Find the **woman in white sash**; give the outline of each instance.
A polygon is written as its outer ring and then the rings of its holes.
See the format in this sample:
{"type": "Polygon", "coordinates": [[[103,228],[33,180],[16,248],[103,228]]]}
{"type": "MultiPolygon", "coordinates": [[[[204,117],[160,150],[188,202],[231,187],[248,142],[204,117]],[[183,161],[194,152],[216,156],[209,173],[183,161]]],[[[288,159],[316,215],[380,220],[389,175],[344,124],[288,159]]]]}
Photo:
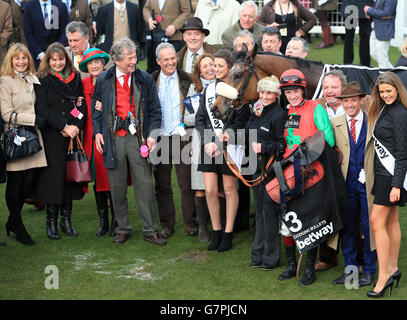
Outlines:
{"type": "Polygon", "coordinates": [[[209,242],[208,223],[208,219],[209,213],[205,196],[205,187],[202,172],[198,171],[198,167],[200,151],[201,148],[199,136],[195,128],[195,118],[204,89],[211,83],[215,82],[215,76],[213,68],[214,60],[212,55],[205,53],[198,57],[196,61],[191,84],[188,93],[188,101],[193,109],[192,114],[189,108],[185,108],[184,122],[188,129],[186,130],[192,130],[192,145],[191,168],[191,189],[195,191],[195,203],[199,224],[199,240],[202,242],[209,242]]]}
{"type": "Polygon", "coordinates": [[[407,92],[398,76],[391,72],[385,72],[379,76],[374,87],[368,113],[369,126],[373,126],[373,135],[375,142],[375,161],[374,165],[375,175],[375,181],[372,193],[375,197],[371,214],[371,227],[373,231],[376,243],[379,268],[378,280],[373,290],[367,293],[368,297],[381,298],[389,287],[392,292],[393,281],[397,281],[396,288],[401,277],[401,273],[398,267],[398,260],[401,238],[401,233],[399,221],[399,206],[404,206],[407,199],[406,185],[405,181],[407,169],[407,92]]]}
{"type": "MultiPolygon", "coordinates": [[[[212,224],[212,240],[207,250],[217,250],[220,252],[231,249],[233,236],[233,227],[239,202],[237,190],[237,179],[228,167],[223,158],[222,151],[222,142],[226,136],[223,132],[224,123],[217,118],[211,107],[215,100],[215,83],[208,86],[205,90],[195,119],[196,128],[200,134],[201,148],[201,161],[198,167],[198,171],[202,171],[204,180],[206,198],[212,224]],[[226,197],[226,225],[223,233],[220,217],[220,205],[218,195],[218,175],[222,175],[224,193],[226,197]]],[[[232,54],[228,50],[222,49],[214,53],[214,69],[217,82],[224,81],[227,77],[230,70],[234,63],[232,54]]],[[[231,129],[244,128],[248,117],[244,112],[243,108],[237,112],[228,120],[227,129],[231,129]]]]}

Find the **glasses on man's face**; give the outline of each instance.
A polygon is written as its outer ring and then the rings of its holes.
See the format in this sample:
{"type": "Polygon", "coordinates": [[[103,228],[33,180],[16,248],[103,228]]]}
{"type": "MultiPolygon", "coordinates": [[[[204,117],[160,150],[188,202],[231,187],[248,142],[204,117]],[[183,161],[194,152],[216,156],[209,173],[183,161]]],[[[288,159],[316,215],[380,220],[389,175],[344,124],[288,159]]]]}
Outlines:
{"type": "Polygon", "coordinates": [[[291,76],[285,76],[280,80],[280,84],[285,85],[293,85],[298,84],[296,85],[305,84],[305,80],[297,76],[293,75],[291,76]]]}
{"type": "Polygon", "coordinates": [[[275,27],[263,27],[263,33],[269,32],[270,33],[279,33],[279,29],[275,27]]]}

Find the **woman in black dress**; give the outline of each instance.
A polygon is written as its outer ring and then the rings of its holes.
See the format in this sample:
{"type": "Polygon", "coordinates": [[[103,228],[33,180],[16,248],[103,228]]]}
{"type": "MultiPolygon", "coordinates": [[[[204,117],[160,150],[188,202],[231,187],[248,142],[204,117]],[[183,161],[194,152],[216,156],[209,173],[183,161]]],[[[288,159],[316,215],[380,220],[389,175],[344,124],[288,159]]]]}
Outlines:
{"type": "Polygon", "coordinates": [[[366,293],[370,297],[382,297],[388,287],[392,289],[394,280],[400,281],[401,273],[398,267],[398,259],[401,240],[401,234],[399,220],[399,206],[404,206],[407,198],[406,188],[407,184],[406,178],[407,166],[407,92],[399,77],[391,72],[385,72],[379,76],[374,87],[368,113],[369,125],[373,126],[376,153],[374,162],[375,180],[373,189],[374,199],[370,220],[376,243],[379,268],[378,280],[373,290],[366,293]]]}
{"type": "MultiPolygon", "coordinates": [[[[215,138],[216,134],[212,122],[217,120],[209,117],[210,102],[216,98],[215,93],[215,83],[211,83],[204,91],[195,119],[195,125],[201,141],[201,162],[198,166],[198,171],[203,171],[206,198],[212,223],[212,240],[207,250],[217,250],[220,252],[231,249],[233,236],[233,228],[239,202],[237,187],[237,179],[228,167],[223,158],[222,149],[222,143],[227,140],[227,135],[223,132],[226,128],[215,138]],[[222,177],[224,191],[226,199],[226,225],[223,233],[220,217],[220,205],[218,195],[218,176],[222,177]]],[[[217,81],[217,83],[226,80],[230,69],[232,68],[234,61],[232,54],[228,50],[222,49],[214,53],[214,70],[217,81]]],[[[227,129],[233,129],[244,128],[249,114],[245,112],[246,108],[243,108],[232,115],[227,122],[227,129]]]]}
{"type": "Polygon", "coordinates": [[[56,42],[49,46],[39,67],[38,74],[41,84],[36,92],[36,112],[46,120],[46,124],[42,131],[48,167],[40,170],[37,189],[37,199],[46,203],[46,226],[47,236],[51,239],[60,239],[57,224],[58,213],[61,212],[60,226],[62,231],[71,237],[79,235],[71,223],[72,205],[72,200],[80,200],[84,194],[81,183],[65,183],[65,164],[67,151],[70,140],[76,137],[84,126],[87,114],[87,110],[82,83],[80,75],[75,69],[70,58],[61,44],[56,42]]]}

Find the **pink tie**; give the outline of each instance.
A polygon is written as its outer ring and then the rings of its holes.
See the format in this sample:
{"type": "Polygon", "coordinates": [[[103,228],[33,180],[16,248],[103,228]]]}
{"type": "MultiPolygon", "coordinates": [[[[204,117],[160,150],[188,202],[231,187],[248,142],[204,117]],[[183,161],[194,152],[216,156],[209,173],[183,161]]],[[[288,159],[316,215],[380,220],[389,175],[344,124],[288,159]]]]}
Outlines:
{"type": "Polygon", "coordinates": [[[350,122],[351,122],[350,131],[352,137],[355,144],[356,144],[356,128],[355,124],[357,120],[355,119],[351,119],[350,122]]]}

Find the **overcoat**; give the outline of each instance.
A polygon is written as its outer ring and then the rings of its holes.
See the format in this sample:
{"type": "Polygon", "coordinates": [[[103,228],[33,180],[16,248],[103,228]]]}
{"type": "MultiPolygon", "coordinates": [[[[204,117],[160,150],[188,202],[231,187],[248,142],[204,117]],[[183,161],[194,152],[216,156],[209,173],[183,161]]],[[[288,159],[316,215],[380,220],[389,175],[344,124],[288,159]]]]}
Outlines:
{"type": "Polygon", "coordinates": [[[46,156],[48,163],[48,167],[41,169],[39,176],[37,190],[37,199],[46,203],[57,204],[62,204],[72,200],[78,200],[83,197],[82,184],[65,182],[65,165],[68,146],[71,138],[62,136],[61,131],[68,125],[75,125],[81,130],[84,126],[87,115],[87,108],[85,99],[82,101],[82,105],[76,108],[84,115],[81,119],[74,117],[70,112],[75,108],[74,103],[79,96],[84,97],[83,85],[79,73],[75,72],[75,77],[68,83],[64,83],[55,76],[50,74],[40,80],[41,84],[36,91],[36,112],[46,120],[46,125],[42,130],[46,156]]]}
{"type": "MultiPolygon", "coordinates": [[[[17,126],[25,125],[34,127],[36,118],[34,105],[36,98],[34,90],[33,88],[31,92],[29,85],[19,76],[17,74],[14,78],[7,76],[0,77],[0,105],[2,118],[4,122],[4,131],[8,130],[10,116],[13,111],[18,112],[17,121],[17,126]]],[[[33,168],[45,167],[47,163],[44,150],[44,146],[40,130],[36,126],[35,130],[39,137],[40,143],[43,149],[32,155],[19,159],[7,161],[7,171],[21,171],[33,168]]],[[[35,76],[36,81],[34,86],[39,85],[39,81],[35,76]]],[[[15,114],[12,117],[12,124],[14,124],[15,114]]]]}
{"type": "MultiPolygon", "coordinates": [[[[348,128],[346,118],[346,114],[342,115],[331,120],[331,121],[335,136],[335,144],[342,153],[343,157],[341,164],[341,169],[344,179],[347,177],[350,154],[350,146],[348,128]]],[[[371,128],[368,128],[366,139],[364,159],[364,166],[366,178],[366,184],[365,182],[367,200],[368,204],[369,216],[372,209],[374,197],[371,193],[374,181],[374,140],[373,140],[371,128]]],[[[374,236],[370,228],[370,244],[371,250],[375,250],[374,236]]],[[[332,238],[328,243],[328,245],[334,248],[337,246],[337,236],[336,239],[332,238]]],[[[366,113],[365,116],[367,118],[366,113]]]]}

